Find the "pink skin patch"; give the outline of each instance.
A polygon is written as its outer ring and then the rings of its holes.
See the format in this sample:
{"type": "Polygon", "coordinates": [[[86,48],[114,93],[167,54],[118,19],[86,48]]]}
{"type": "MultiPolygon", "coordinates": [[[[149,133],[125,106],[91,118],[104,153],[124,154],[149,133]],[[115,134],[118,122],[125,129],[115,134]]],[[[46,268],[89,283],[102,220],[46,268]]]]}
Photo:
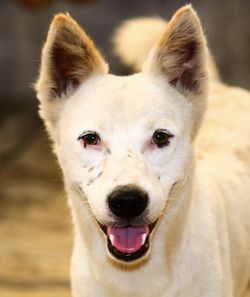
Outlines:
{"type": "Polygon", "coordinates": [[[112,245],[119,251],[123,253],[133,253],[139,250],[144,244],[148,235],[149,235],[149,230],[148,226],[143,226],[139,227],[126,227],[122,228],[110,227],[107,228],[107,232],[108,238],[109,238],[112,245]]]}

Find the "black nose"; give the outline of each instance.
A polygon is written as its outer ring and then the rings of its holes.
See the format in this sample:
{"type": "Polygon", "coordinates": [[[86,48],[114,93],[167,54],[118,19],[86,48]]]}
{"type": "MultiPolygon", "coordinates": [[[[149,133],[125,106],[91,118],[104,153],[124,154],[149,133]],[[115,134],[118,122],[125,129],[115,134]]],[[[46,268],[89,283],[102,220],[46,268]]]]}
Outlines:
{"type": "Polygon", "coordinates": [[[110,209],[113,214],[120,218],[126,219],[128,221],[135,218],[139,216],[143,213],[147,206],[148,202],[148,196],[146,193],[139,189],[135,187],[127,186],[123,186],[118,188],[111,193],[108,198],[108,204],[110,209]]]}

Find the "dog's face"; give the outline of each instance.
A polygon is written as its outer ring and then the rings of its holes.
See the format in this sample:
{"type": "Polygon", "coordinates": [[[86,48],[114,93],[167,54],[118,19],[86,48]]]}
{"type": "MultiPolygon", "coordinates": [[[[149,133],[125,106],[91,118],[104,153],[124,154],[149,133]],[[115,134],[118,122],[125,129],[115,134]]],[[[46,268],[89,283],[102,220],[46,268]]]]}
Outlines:
{"type": "Polygon", "coordinates": [[[122,78],[109,75],[88,80],[66,103],[58,124],[60,143],[57,152],[64,173],[69,181],[81,190],[83,197],[86,197],[94,216],[104,231],[108,235],[110,251],[118,258],[127,261],[131,261],[144,255],[148,247],[148,235],[163,212],[172,189],[185,178],[186,171],[192,162],[191,147],[191,136],[190,107],[186,101],[171,88],[160,88],[161,82],[155,81],[146,75],[139,74],[132,77],[122,78]]]}
{"type": "MultiPolygon", "coordinates": [[[[108,74],[106,65],[88,37],[70,17],[62,15],[57,16],[53,22],[44,48],[41,73],[37,86],[38,94],[41,104],[40,112],[55,143],[55,149],[67,183],[78,190],[80,200],[87,202],[89,209],[101,231],[111,259],[124,263],[134,263],[145,259],[149,254],[154,229],[167,207],[174,193],[174,189],[182,184],[187,176],[192,163],[192,141],[200,123],[204,108],[205,84],[206,73],[204,63],[205,43],[198,19],[189,6],[177,13],[169,25],[164,35],[152,51],[142,72],[128,77],[119,77],[108,74]]],[[[86,203],[82,203],[80,207],[86,207],[86,203]]]]}

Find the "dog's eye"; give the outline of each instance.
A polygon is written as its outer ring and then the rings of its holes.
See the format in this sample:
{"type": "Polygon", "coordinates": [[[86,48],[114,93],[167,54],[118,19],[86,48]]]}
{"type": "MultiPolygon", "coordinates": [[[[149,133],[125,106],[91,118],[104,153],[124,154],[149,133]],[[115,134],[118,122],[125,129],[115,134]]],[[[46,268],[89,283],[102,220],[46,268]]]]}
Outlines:
{"type": "Polygon", "coordinates": [[[78,140],[82,141],[82,142],[85,148],[88,144],[90,146],[94,146],[100,144],[100,139],[99,135],[95,132],[89,132],[85,133],[83,135],[79,136],[78,140]]]}
{"type": "Polygon", "coordinates": [[[156,130],[153,135],[152,140],[152,142],[158,146],[160,148],[169,145],[170,141],[170,140],[173,136],[172,134],[165,130],[156,130]]]}

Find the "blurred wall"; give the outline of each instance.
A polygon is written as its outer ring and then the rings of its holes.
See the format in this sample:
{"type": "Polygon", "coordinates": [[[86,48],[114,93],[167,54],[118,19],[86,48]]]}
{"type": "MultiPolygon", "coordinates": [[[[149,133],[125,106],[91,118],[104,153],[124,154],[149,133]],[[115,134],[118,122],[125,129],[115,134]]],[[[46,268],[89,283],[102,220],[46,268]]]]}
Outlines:
{"type": "MultiPolygon", "coordinates": [[[[38,73],[40,50],[46,35],[51,18],[55,13],[67,11],[84,27],[100,48],[110,63],[112,72],[119,72],[120,67],[119,62],[111,53],[110,39],[113,28],[118,24],[120,20],[137,16],[152,15],[159,15],[165,18],[169,18],[177,8],[186,3],[186,1],[178,0],[97,0],[83,5],[70,3],[70,1],[54,1],[40,9],[27,9],[17,4],[17,1],[8,1],[2,0],[0,4],[0,89],[1,103],[10,103],[14,101],[24,104],[30,98],[36,97],[31,87],[38,73]]],[[[244,0],[193,0],[192,4],[199,14],[207,34],[210,46],[224,78],[227,83],[234,84],[248,88],[250,83],[250,0],[244,0]]]]}

